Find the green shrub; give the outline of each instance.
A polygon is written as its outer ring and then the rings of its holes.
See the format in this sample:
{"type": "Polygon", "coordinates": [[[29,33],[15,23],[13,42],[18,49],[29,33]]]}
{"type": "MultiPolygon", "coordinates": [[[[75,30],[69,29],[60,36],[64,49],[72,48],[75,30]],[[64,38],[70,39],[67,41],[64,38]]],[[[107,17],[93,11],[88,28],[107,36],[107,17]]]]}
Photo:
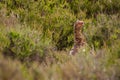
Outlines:
{"type": "MultiPolygon", "coordinates": [[[[26,28],[22,29],[24,27],[18,27],[16,28],[10,28],[10,30],[4,34],[7,34],[3,36],[1,36],[1,40],[0,42],[1,44],[3,43],[3,45],[1,45],[1,46],[2,50],[2,53],[3,51],[4,55],[8,55],[14,57],[12,58],[17,58],[21,60],[22,61],[27,60],[25,59],[29,59],[30,56],[31,58],[34,53],[34,55],[38,55],[37,57],[39,58],[44,57],[45,53],[44,54],[45,46],[46,46],[48,45],[43,43],[41,38],[41,34],[33,30],[32,29],[32,32],[30,28],[26,28]],[[3,40],[5,36],[6,41],[4,39],[2,42],[2,38],[3,40]],[[7,43],[5,42],[7,41],[7,43]]],[[[4,31],[1,33],[4,33],[5,29],[4,31]]],[[[7,31],[7,28],[6,29],[7,31]]]]}
{"type": "Polygon", "coordinates": [[[44,37],[52,39],[54,45],[55,44],[59,50],[63,49],[70,46],[73,42],[72,43],[73,39],[73,34],[72,36],[73,32],[73,22],[75,21],[75,17],[74,15],[69,13],[69,10],[66,10],[57,8],[55,11],[56,12],[51,14],[51,15],[45,17],[47,18],[43,19],[43,35],[44,37]]]}
{"type": "Polygon", "coordinates": [[[93,44],[95,48],[102,48],[106,46],[106,47],[108,46],[112,46],[116,40],[119,40],[119,33],[120,27],[119,29],[120,25],[119,27],[119,21],[118,21],[119,19],[116,14],[116,16],[112,15],[114,16],[103,15],[105,14],[101,14],[96,18],[98,19],[92,19],[91,22],[86,23],[85,26],[86,27],[88,28],[84,29],[84,33],[86,37],[88,42],[92,47],[93,44]]]}

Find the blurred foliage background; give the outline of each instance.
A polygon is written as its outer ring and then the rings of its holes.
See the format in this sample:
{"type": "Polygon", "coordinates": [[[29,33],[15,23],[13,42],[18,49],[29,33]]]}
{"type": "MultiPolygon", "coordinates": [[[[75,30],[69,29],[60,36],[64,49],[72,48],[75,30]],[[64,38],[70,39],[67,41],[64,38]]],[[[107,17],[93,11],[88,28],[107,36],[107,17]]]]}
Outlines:
{"type": "Polygon", "coordinates": [[[0,0],[0,80],[57,80],[89,80],[119,80],[120,78],[120,50],[120,0],[0,0]],[[87,45],[84,53],[82,48],[76,56],[69,56],[69,51],[73,45],[73,38],[74,40],[73,31],[73,27],[74,23],[77,19],[85,21],[84,29],[83,27],[83,33],[86,37],[87,45]]]}

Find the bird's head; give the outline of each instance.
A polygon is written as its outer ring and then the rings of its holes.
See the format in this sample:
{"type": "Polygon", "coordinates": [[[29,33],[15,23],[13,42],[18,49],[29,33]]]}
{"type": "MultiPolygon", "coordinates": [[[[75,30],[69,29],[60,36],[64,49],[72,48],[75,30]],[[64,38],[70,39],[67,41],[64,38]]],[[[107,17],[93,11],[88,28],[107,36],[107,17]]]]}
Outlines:
{"type": "Polygon", "coordinates": [[[81,29],[83,27],[84,23],[83,21],[77,20],[74,25],[74,27],[78,28],[76,29],[81,29]]]}

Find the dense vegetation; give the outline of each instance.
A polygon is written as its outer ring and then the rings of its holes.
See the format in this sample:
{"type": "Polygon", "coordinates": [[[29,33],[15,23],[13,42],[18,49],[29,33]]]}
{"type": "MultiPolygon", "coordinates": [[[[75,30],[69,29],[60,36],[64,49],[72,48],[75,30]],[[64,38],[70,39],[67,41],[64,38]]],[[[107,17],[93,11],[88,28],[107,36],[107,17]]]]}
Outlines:
{"type": "Polygon", "coordinates": [[[0,80],[120,80],[120,0],[0,0],[0,80]],[[73,44],[73,27],[74,23],[77,19],[85,21],[83,32],[86,38],[87,46],[86,46],[79,50],[79,54],[73,56],[69,56],[69,51],[73,44]]]}

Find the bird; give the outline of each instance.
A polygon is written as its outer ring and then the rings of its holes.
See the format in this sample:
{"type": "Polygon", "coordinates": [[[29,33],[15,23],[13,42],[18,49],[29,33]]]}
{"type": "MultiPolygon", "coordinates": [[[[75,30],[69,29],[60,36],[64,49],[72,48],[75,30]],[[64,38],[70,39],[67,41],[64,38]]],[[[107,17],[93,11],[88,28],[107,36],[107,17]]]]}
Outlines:
{"type": "Polygon", "coordinates": [[[76,55],[74,54],[78,53],[78,51],[81,47],[85,45],[86,41],[84,36],[82,32],[83,27],[84,23],[84,21],[78,20],[74,23],[74,27],[73,25],[74,29],[74,44],[72,48],[69,53],[71,55],[76,55]]]}

